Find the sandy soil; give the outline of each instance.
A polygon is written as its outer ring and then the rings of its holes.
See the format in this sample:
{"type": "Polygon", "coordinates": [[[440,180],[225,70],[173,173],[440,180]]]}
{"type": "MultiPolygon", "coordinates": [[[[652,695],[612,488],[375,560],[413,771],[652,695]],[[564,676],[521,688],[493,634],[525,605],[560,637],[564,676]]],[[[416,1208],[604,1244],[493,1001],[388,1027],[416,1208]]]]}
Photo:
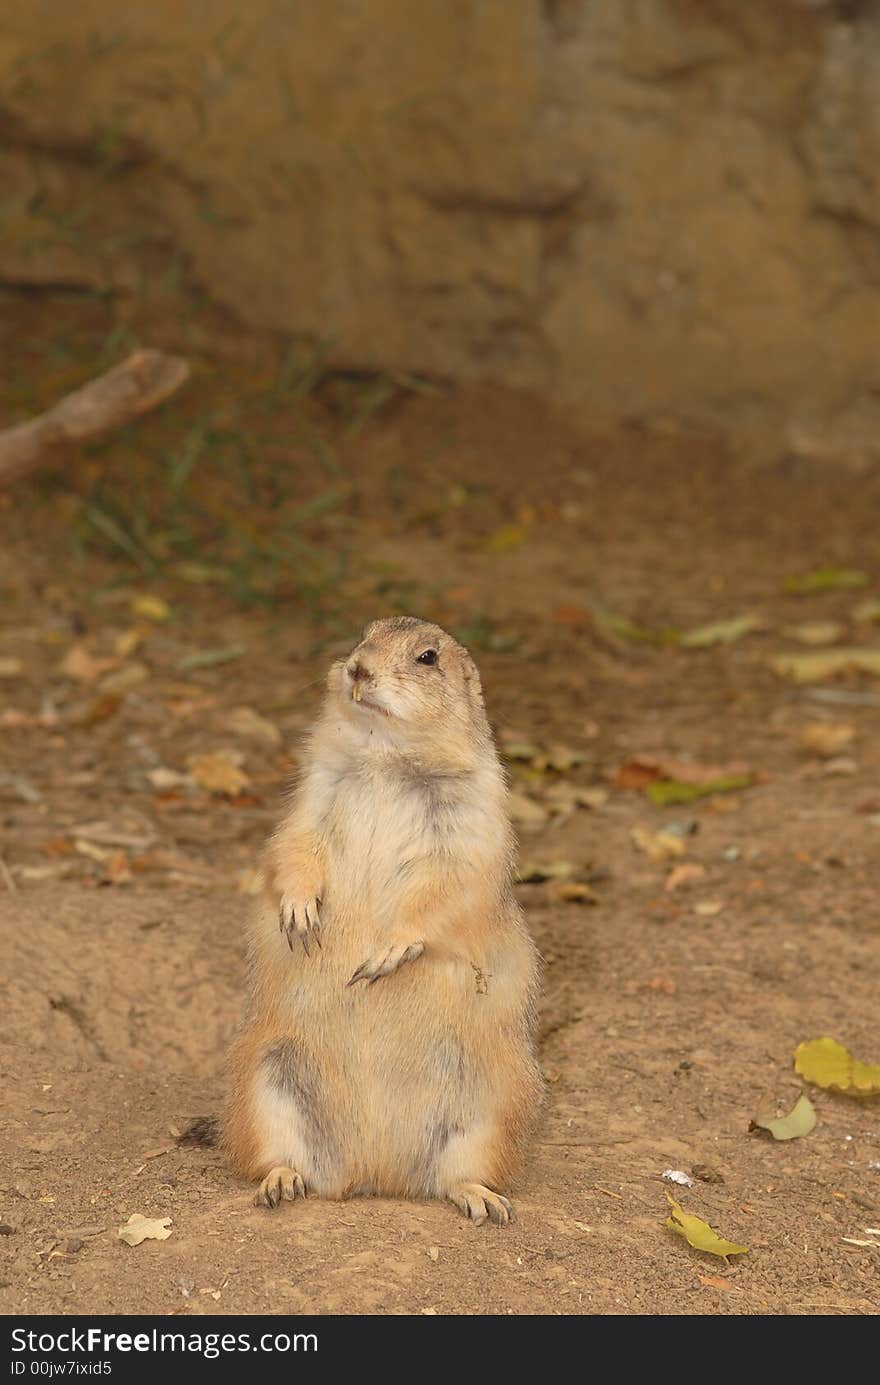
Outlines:
{"type": "MultiPolygon", "coordinates": [[[[852,627],[851,608],[880,589],[876,525],[880,480],[787,465],[744,475],[711,439],[633,434],[583,440],[529,399],[488,393],[407,400],[335,439],[349,485],[341,518],[314,519],[313,549],[346,551],[349,564],[315,608],[292,583],[265,606],[243,609],[223,588],[132,568],[70,541],[88,489],[82,475],[21,488],[3,502],[1,656],[21,665],[0,683],[2,838],[0,1071],[4,1096],[0,1156],[0,1312],[876,1314],[880,1306],[880,1249],[852,1244],[880,1221],[879,1104],[812,1091],[820,1122],[807,1139],[777,1144],[747,1129],[765,1096],[787,1107],[802,1088],[791,1061],[800,1040],[833,1033],[865,1059],[879,1060],[877,854],[880,843],[876,679],[822,684],[875,701],[831,703],[774,676],[766,662],[797,623],[839,621],[839,642],[871,644],[871,629],[852,627]],[[475,1228],[444,1205],[310,1201],[265,1214],[213,1151],[177,1149],[173,1137],[190,1116],[217,1109],[222,1053],[239,1008],[246,888],[329,659],[366,617],[407,607],[471,633],[496,728],[504,737],[574,752],[575,765],[542,771],[514,760],[514,785],[546,811],[542,822],[521,834],[524,863],[569,863],[596,900],[568,902],[553,880],[516,887],[547,964],[541,1050],[551,1098],[509,1229],[475,1228]],[[655,808],[619,768],[646,754],[756,771],[754,786],[683,806],[655,808]],[[766,627],[734,643],[696,651],[624,638],[592,617],[594,602],[656,631],[755,612],[766,627]],[[662,1172],[701,1170],[681,1202],[751,1252],[727,1263],[695,1252],[668,1231],[662,1172]],[[229,747],[241,750],[248,786],[226,797],[151,772],[186,774],[189,757],[229,747]],[[689,823],[684,859],[706,873],[670,891],[667,865],[634,848],[631,830],[689,823]],[[870,586],[797,597],[783,593],[786,577],[831,563],[866,569],[870,586]],[[825,760],[801,747],[802,727],[814,721],[852,726],[849,746],[825,760]],[[128,1248],[116,1231],[132,1212],[173,1218],[171,1238],[128,1248]],[[148,592],[169,602],[170,621],[144,621],[140,646],[124,653],[133,597],[148,592]],[[117,664],[71,676],[59,667],[74,645],[117,664]],[[284,741],[242,729],[242,705],[279,727],[284,741]],[[180,667],[193,652],[241,646],[225,664],[180,667]],[[594,790],[589,806],[557,812],[570,788],[594,790]],[[143,670],[116,693],[101,681],[135,663],[143,670]]],[[[125,472],[125,446],[102,464],[125,472]]]]}

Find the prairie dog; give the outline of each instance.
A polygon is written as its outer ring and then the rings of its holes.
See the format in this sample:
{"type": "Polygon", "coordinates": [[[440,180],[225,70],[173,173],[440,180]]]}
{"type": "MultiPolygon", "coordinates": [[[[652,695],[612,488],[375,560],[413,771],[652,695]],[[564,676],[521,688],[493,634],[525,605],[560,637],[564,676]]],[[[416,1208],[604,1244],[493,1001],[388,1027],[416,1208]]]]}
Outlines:
{"type": "Polygon", "coordinates": [[[221,1142],[238,1172],[260,1184],[256,1202],[271,1207],[309,1192],[334,1200],[358,1194],[448,1199],[474,1222],[508,1223],[512,1208],[504,1194],[516,1172],[544,1090],[533,1048],[539,960],[512,891],[513,847],[504,777],[486,717],[478,672],[467,651],[440,627],[411,617],[375,621],[349,656],[330,667],[325,704],[310,735],[289,810],[268,845],[265,889],[250,931],[247,999],[244,1020],[231,1054],[231,1095],[221,1123],[221,1142]]]}

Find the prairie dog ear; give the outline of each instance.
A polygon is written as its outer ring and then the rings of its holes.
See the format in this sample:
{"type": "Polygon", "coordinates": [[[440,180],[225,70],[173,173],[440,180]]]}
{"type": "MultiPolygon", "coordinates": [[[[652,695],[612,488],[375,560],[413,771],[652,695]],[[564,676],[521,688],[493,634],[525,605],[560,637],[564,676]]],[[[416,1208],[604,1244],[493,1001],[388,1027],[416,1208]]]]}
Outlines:
{"type": "Polygon", "coordinates": [[[469,653],[464,649],[462,656],[462,669],[466,689],[473,703],[481,707],[485,706],[480,675],[476,665],[469,653]]]}

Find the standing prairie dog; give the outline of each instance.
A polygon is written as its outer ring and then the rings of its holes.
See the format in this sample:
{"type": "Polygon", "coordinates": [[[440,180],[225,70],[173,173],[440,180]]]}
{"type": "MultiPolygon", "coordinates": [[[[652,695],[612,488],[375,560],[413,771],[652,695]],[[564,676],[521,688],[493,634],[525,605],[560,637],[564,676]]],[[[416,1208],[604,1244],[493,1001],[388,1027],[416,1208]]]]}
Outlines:
{"type": "Polygon", "coordinates": [[[540,1104],[542,1084],[533,1049],[539,961],[512,891],[513,844],[506,803],[506,785],[486,717],[478,672],[466,650],[438,626],[408,617],[374,621],[349,657],[332,665],[324,707],[308,739],[301,773],[286,816],[269,843],[266,887],[250,932],[248,994],[244,1020],[231,1055],[231,1094],[221,1125],[221,1141],[238,1172],[260,1183],[256,1203],[272,1207],[310,1192],[329,1199],[362,1194],[448,1199],[475,1222],[508,1223],[512,1208],[501,1190],[509,1187],[540,1104]]]}

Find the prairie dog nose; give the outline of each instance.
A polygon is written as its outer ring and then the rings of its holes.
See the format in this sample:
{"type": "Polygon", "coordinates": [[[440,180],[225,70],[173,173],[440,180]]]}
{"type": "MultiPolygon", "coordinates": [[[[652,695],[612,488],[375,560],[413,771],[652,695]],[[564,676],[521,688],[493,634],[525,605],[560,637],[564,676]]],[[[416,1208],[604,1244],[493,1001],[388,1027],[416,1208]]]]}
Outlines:
{"type": "Polygon", "coordinates": [[[373,676],[370,670],[358,659],[353,659],[346,665],[346,671],[351,681],[351,697],[356,702],[361,702],[363,685],[372,681],[373,676]]]}

